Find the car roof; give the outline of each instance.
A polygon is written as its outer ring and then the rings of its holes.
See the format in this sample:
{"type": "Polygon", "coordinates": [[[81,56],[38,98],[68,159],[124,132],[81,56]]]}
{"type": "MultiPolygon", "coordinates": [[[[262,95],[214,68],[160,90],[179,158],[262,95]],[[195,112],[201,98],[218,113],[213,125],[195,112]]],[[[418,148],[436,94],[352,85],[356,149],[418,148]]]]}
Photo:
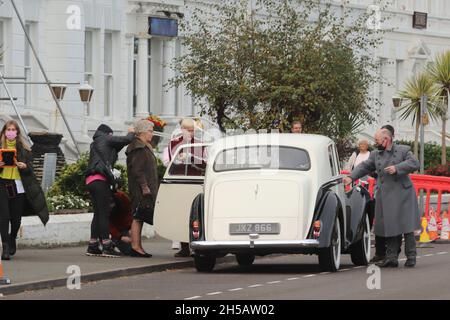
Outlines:
{"type": "Polygon", "coordinates": [[[247,134],[225,137],[218,140],[214,144],[216,151],[232,148],[255,145],[279,145],[300,148],[304,149],[311,153],[319,152],[320,153],[324,151],[333,141],[329,138],[322,135],[290,133],[263,133],[261,134],[247,134]]]}

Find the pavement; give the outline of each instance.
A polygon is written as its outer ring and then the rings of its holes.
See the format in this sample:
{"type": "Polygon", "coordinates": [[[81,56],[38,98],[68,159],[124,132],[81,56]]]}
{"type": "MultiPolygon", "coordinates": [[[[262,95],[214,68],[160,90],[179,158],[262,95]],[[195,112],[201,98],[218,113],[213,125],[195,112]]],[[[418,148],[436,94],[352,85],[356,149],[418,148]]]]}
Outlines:
{"type": "Polygon", "coordinates": [[[67,269],[71,266],[78,266],[81,274],[81,282],[83,283],[139,274],[174,269],[193,267],[193,258],[175,258],[174,254],[178,251],[171,249],[171,241],[157,236],[149,240],[143,241],[143,248],[154,256],[150,258],[143,258],[121,257],[117,258],[91,257],[84,255],[87,246],[45,249],[39,248],[18,249],[16,254],[8,261],[2,261],[5,276],[11,280],[11,285],[0,285],[0,294],[8,295],[30,290],[35,290],[62,286],[66,286],[68,277],[73,274],[73,269],[67,269]]]}
{"type": "Polygon", "coordinates": [[[275,255],[257,259],[252,267],[239,267],[234,260],[221,263],[210,273],[199,273],[193,268],[189,268],[144,274],[83,284],[79,290],[70,290],[65,287],[28,292],[2,297],[0,300],[82,300],[91,299],[120,300],[127,299],[140,300],[144,299],[159,300],[187,300],[200,307],[207,300],[225,300],[232,304],[239,300],[264,300],[263,305],[275,300],[307,300],[311,299],[332,300],[362,299],[369,300],[427,300],[431,299],[435,300],[450,299],[450,274],[447,269],[450,262],[450,244],[433,244],[431,248],[418,248],[418,260],[415,268],[407,268],[403,266],[405,258],[402,253],[399,267],[394,269],[377,269],[372,266],[355,266],[351,263],[349,255],[343,255],[341,268],[337,273],[321,272],[318,265],[316,256],[298,255],[275,255]],[[372,278],[377,274],[378,280],[372,278]]]}

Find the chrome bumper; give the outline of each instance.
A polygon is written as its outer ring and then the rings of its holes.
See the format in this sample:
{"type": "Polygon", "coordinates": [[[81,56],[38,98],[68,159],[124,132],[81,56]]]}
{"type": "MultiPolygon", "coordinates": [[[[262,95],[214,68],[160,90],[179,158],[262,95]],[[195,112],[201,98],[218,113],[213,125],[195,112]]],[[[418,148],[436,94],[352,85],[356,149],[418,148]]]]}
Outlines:
{"type": "Polygon", "coordinates": [[[191,249],[196,250],[211,250],[218,249],[216,250],[225,249],[280,249],[313,248],[319,248],[319,241],[314,239],[306,239],[308,240],[284,241],[251,240],[241,241],[194,241],[190,243],[191,249]]]}

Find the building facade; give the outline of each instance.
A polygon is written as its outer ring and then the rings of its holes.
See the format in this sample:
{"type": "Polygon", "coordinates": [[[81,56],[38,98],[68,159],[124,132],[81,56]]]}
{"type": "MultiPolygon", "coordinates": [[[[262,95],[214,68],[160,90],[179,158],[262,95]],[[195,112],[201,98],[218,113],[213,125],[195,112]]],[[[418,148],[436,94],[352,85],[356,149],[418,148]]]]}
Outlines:
{"type": "MultiPolygon", "coordinates": [[[[116,132],[125,132],[135,117],[143,117],[151,113],[163,116],[169,120],[178,116],[196,115],[198,111],[184,87],[172,88],[166,86],[167,80],[173,77],[176,71],[170,68],[169,61],[185,52],[179,38],[148,36],[148,17],[165,17],[167,12],[180,13],[178,18],[189,19],[189,15],[184,15],[187,7],[199,5],[195,0],[15,0],[33,44],[51,82],[67,82],[66,94],[60,103],[81,150],[86,150],[94,131],[100,123],[108,123],[116,132]],[[81,102],[78,91],[79,84],[87,81],[94,89],[93,98],[88,107],[81,102]]],[[[413,139],[414,130],[410,120],[400,122],[392,104],[392,97],[408,77],[419,70],[439,52],[450,49],[450,0],[391,0],[388,11],[392,16],[388,25],[396,30],[386,34],[383,43],[377,54],[380,64],[379,72],[391,85],[374,84],[372,95],[382,100],[382,106],[374,111],[379,123],[365,128],[363,135],[372,136],[375,126],[390,123],[396,128],[398,138],[413,139]],[[427,29],[412,28],[413,11],[428,12],[427,29]]],[[[6,76],[25,77],[27,81],[42,82],[43,78],[17,17],[9,0],[1,0],[0,5],[0,42],[4,53],[0,59],[0,69],[6,76]]],[[[41,84],[8,84],[13,96],[18,98],[17,105],[29,131],[55,131],[64,133],[64,150],[68,159],[76,159],[76,153],[62,120],[56,111],[55,104],[47,87],[41,84]]],[[[440,142],[441,123],[430,123],[426,130],[426,139],[440,142]]],[[[1,119],[17,118],[9,101],[0,101],[1,119]]],[[[378,0],[351,0],[349,5],[356,10],[365,10],[371,5],[377,5],[378,0]]],[[[5,98],[5,90],[0,85],[0,96],[5,98]]],[[[332,0],[337,6],[341,0],[332,0]]]]}

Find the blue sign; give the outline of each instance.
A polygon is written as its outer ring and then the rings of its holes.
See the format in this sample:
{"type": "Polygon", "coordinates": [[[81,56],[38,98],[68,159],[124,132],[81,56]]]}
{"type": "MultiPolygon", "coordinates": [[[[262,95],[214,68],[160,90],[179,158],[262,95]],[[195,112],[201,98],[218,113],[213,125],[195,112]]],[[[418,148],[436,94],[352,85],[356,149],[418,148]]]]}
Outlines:
{"type": "Polygon", "coordinates": [[[154,36],[177,37],[178,35],[178,20],[174,19],[166,18],[153,17],[149,17],[149,34],[154,36]]]}

